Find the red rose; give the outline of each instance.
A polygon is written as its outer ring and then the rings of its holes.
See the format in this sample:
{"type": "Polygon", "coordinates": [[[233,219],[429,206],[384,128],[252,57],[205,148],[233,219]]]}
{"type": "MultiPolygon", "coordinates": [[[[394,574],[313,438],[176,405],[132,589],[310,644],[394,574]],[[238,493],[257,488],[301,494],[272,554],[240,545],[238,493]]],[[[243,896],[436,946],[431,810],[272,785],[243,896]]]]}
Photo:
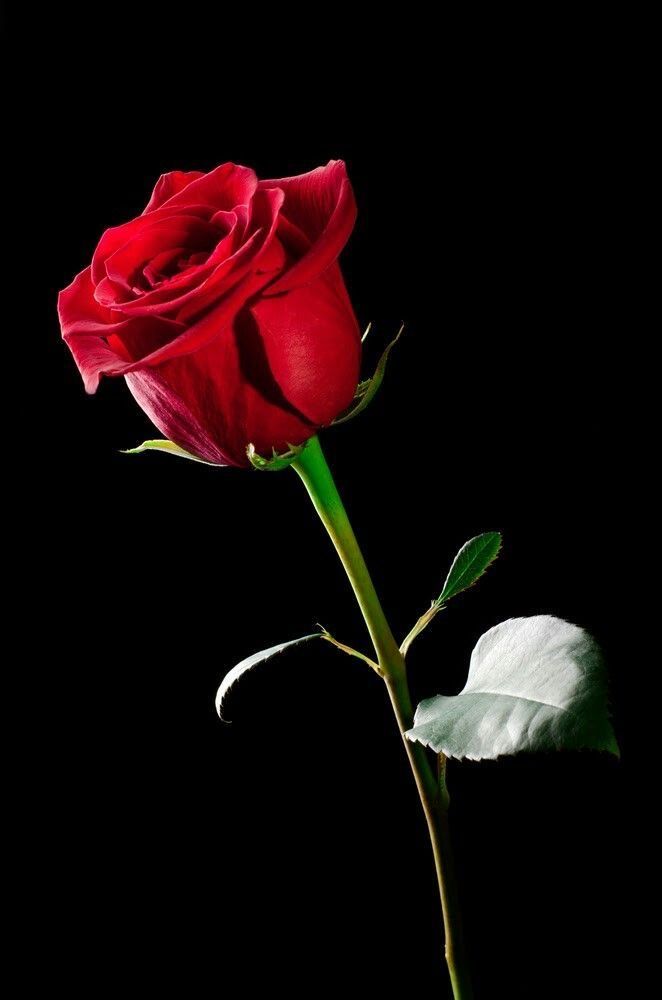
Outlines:
{"type": "Polygon", "coordinates": [[[58,297],[62,335],[71,350],[89,392],[95,392],[101,375],[123,375],[137,402],[166,437],[203,460],[220,464],[247,465],[246,446],[253,442],[258,453],[267,455],[306,440],[350,405],[357,384],[360,359],[360,333],[337,262],[357,217],[355,202],[343,161],[334,161],[309,173],[281,180],[259,181],[251,169],[226,163],[207,174],[176,172],[162,175],[142,216],[103,234],[89,266],[58,297]]]}

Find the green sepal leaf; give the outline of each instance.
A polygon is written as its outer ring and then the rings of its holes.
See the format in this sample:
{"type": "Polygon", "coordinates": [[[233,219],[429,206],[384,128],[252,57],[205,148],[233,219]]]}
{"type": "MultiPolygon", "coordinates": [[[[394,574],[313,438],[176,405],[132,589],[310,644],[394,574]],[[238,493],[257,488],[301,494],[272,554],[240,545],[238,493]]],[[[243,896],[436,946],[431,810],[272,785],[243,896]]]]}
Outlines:
{"type": "Polygon", "coordinates": [[[501,533],[492,531],[481,534],[472,538],[463,545],[457,554],[452,564],[440,595],[434,603],[440,606],[453,597],[472,586],[485,572],[490,565],[496,558],[500,550],[502,542],[501,533]]]}
{"type": "Polygon", "coordinates": [[[197,462],[201,464],[210,465],[216,467],[223,467],[221,463],[215,463],[207,462],[192,454],[186,451],[174,443],[166,439],[155,439],[145,441],[139,446],[132,449],[122,450],[121,454],[139,454],[148,451],[156,451],[173,455],[197,462]]]}
{"type": "Polygon", "coordinates": [[[281,643],[251,655],[232,668],[224,678],[217,692],[215,703],[219,717],[223,719],[222,709],[224,700],[230,689],[242,675],[252,668],[289,648],[311,640],[323,637],[323,633],[315,633],[281,643]]]}
{"type": "Polygon", "coordinates": [[[348,411],[333,421],[331,426],[336,426],[354,418],[368,406],[376,394],[382,383],[389,354],[399,339],[404,329],[404,323],[392,342],[386,347],[379,360],[372,378],[360,382],[355,393],[355,400],[348,411]]]}
{"type": "Polygon", "coordinates": [[[552,616],[539,616],[509,619],[482,634],[472,653],[467,682],[462,692],[454,696],[437,696],[421,702],[415,714],[414,726],[405,736],[449,757],[474,760],[491,759],[519,752],[590,748],[620,754],[608,713],[606,672],[598,644],[584,629],[552,616]]]}
{"type": "Polygon", "coordinates": [[[252,443],[247,446],[246,453],[251,465],[256,469],[260,471],[280,471],[290,466],[300,454],[305,446],[305,444],[300,446],[289,445],[289,451],[282,453],[278,453],[272,448],[272,458],[265,458],[257,453],[252,443]]]}

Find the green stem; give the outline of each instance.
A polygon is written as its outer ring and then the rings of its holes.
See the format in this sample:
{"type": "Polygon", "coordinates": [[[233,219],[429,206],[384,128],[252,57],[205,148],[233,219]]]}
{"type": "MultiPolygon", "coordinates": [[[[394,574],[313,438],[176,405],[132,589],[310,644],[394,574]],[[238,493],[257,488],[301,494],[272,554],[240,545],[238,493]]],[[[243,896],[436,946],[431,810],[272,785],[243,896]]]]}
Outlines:
{"type": "Polygon", "coordinates": [[[472,994],[467,964],[463,948],[447,811],[448,799],[445,788],[444,761],[440,762],[439,783],[435,777],[425,750],[420,744],[407,741],[403,734],[413,726],[413,710],[407,679],[405,662],[388,624],[354,533],[317,437],[313,437],[292,465],[302,480],[343,564],[366,623],[389,694],[394,712],[414,776],[426,819],[433,850],[442,906],[445,932],[445,952],[455,1000],[471,1000],[472,994]]]}

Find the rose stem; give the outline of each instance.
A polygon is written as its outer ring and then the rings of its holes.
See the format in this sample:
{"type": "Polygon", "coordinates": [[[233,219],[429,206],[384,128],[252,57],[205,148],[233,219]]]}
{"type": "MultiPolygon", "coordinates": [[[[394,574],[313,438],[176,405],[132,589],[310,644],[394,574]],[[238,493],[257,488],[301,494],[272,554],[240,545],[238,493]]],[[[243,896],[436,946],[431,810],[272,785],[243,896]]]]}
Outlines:
{"type": "Polygon", "coordinates": [[[448,798],[445,785],[444,760],[440,761],[439,782],[435,777],[424,746],[404,739],[404,732],[413,726],[413,710],[407,679],[405,662],[388,624],[354,533],[317,437],[312,437],[292,465],[302,480],[341,560],[353,589],[371,637],[413,773],[426,818],[434,856],[443,913],[445,936],[445,954],[455,1000],[470,1000],[473,994],[463,946],[448,822],[448,798]]]}

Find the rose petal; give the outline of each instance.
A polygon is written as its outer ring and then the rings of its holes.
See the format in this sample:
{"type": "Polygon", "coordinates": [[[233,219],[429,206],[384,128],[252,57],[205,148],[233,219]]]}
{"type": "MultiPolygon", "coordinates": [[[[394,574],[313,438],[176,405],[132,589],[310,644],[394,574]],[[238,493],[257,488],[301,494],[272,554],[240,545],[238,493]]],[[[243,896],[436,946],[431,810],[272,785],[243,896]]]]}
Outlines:
{"type": "Polygon", "coordinates": [[[206,461],[221,465],[233,464],[199,422],[190,408],[174,387],[170,385],[164,372],[160,369],[153,369],[145,373],[139,372],[126,375],[126,383],[139,406],[166,437],[190,453],[206,461]]]}
{"type": "Polygon", "coordinates": [[[232,210],[241,205],[249,204],[258,186],[257,178],[253,170],[233,163],[225,163],[195,180],[168,200],[166,204],[168,208],[189,204],[213,206],[217,210],[232,210]]]}
{"type": "Polygon", "coordinates": [[[126,309],[127,314],[141,314],[160,313],[177,309],[206,282],[207,278],[214,273],[218,265],[232,257],[242,246],[247,214],[247,206],[239,206],[236,211],[218,213],[211,221],[211,225],[219,225],[213,220],[222,217],[222,227],[226,232],[204,262],[171,278],[166,286],[160,284],[142,295],[139,300],[133,300],[126,309]]]}
{"type": "Polygon", "coordinates": [[[270,454],[272,446],[284,451],[288,443],[300,443],[312,435],[316,429],[293,409],[283,395],[267,365],[251,315],[245,309],[235,320],[235,324],[226,328],[209,345],[194,353],[154,368],[145,369],[128,375],[127,382],[135,398],[153,422],[168,438],[204,460],[247,466],[246,446],[252,442],[260,453],[270,454]],[[256,334],[257,343],[249,339],[256,334]]]}
{"type": "Polygon", "coordinates": [[[163,318],[126,320],[98,303],[94,298],[90,271],[89,267],[75,277],[72,283],[59,294],[58,309],[63,339],[71,351],[82,375],[87,393],[96,392],[101,374],[120,374],[133,364],[137,352],[152,353],[168,341],[176,339],[183,329],[182,325],[163,318]],[[124,348],[120,351],[112,346],[118,337],[124,348]],[[131,360],[127,360],[127,353],[131,354],[131,360]]]}
{"type": "Polygon", "coordinates": [[[160,176],[155,186],[149,202],[142,214],[147,214],[158,208],[170,198],[190,185],[192,181],[204,177],[204,172],[198,171],[174,171],[160,176]]]}
{"type": "MultiPolygon", "coordinates": [[[[177,266],[177,261],[181,259],[187,252],[187,248],[183,247],[177,247],[163,251],[154,256],[151,260],[143,269],[142,274],[149,288],[154,288],[159,286],[163,281],[168,279],[164,275],[172,276],[172,268],[177,266]]],[[[206,260],[206,254],[203,259],[206,260]]]]}
{"type": "Polygon", "coordinates": [[[107,276],[120,287],[132,292],[136,276],[149,261],[158,254],[178,246],[184,246],[191,252],[202,250],[211,251],[214,247],[216,235],[213,227],[207,222],[193,217],[177,216],[173,218],[160,220],[153,225],[147,227],[132,239],[105,259],[105,268],[107,276]]]}
{"type": "Polygon", "coordinates": [[[96,286],[106,275],[104,264],[107,258],[128,243],[137,237],[140,232],[153,225],[157,220],[177,218],[179,216],[194,217],[205,220],[209,220],[210,210],[208,206],[197,204],[178,209],[160,208],[150,212],[147,216],[142,215],[119,226],[107,229],[103,234],[94,252],[92,263],[92,280],[96,286]]]}
{"type": "Polygon", "coordinates": [[[169,359],[181,357],[199,349],[216,338],[231,322],[247,300],[257,293],[269,280],[270,272],[255,274],[249,272],[221,302],[196,323],[186,329],[181,323],[158,316],[140,316],[114,323],[104,323],[102,317],[112,319],[114,314],[95,303],[88,268],[60,296],[60,313],[63,336],[73,354],[83,377],[88,392],[95,392],[101,375],[122,375],[161,364],[169,359]],[[120,337],[135,359],[129,362],[117,355],[103,339],[112,334],[120,337]]]}
{"type": "MultiPolygon", "coordinates": [[[[255,256],[265,234],[257,233],[241,246],[238,251],[218,264],[215,250],[205,263],[189,269],[181,275],[126,303],[122,303],[120,307],[127,316],[138,315],[171,314],[178,319],[188,320],[216,301],[244,276],[250,265],[250,259],[255,256]],[[190,308],[180,314],[181,309],[190,302],[190,308]]],[[[224,249],[232,246],[231,240],[224,249]]]]}
{"type": "Polygon", "coordinates": [[[106,276],[94,289],[94,298],[100,305],[110,309],[117,309],[126,302],[135,294],[133,290],[119,284],[106,276]]]}
{"type": "Polygon", "coordinates": [[[111,326],[103,327],[103,332],[91,337],[82,333],[62,334],[78,364],[88,392],[95,393],[101,374],[122,375],[160,365],[169,359],[178,358],[197,351],[220,335],[249,298],[258,292],[269,279],[268,275],[249,274],[221,302],[198,322],[187,328],[181,323],[159,316],[137,316],[111,326]],[[135,359],[128,362],[112,350],[103,338],[112,335],[119,336],[135,359]]]}
{"type": "Polygon", "coordinates": [[[278,236],[293,261],[297,261],[305,255],[310,249],[310,240],[303,234],[299,228],[295,225],[281,213],[279,220],[278,231],[278,236]]]}
{"type": "MultiPolygon", "coordinates": [[[[251,225],[262,227],[242,242],[242,238],[248,218],[248,208],[239,205],[236,212],[227,214],[236,218],[236,225],[211,253],[206,263],[188,271],[168,283],[127,302],[116,301],[126,316],[167,314],[183,322],[189,322],[224,296],[254,267],[261,272],[272,271],[282,267],[285,257],[279,246],[277,259],[267,252],[274,239],[278,223],[278,213],[284,197],[282,191],[273,191],[256,193],[251,208],[251,225]]],[[[261,288],[266,282],[260,281],[254,288],[261,288]]]]}
{"type": "MultiPolygon", "coordinates": [[[[200,294],[191,295],[186,303],[180,302],[180,310],[176,317],[183,322],[187,322],[213,303],[222,294],[240,277],[250,269],[263,276],[272,272],[280,272],[285,262],[285,255],[279,240],[275,238],[280,220],[279,211],[284,197],[281,191],[256,192],[251,208],[251,226],[261,227],[239,249],[233,257],[229,259],[196,291],[200,294]]],[[[262,288],[266,282],[259,281],[259,287],[262,288]]]]}
{"type": "Polygon", "coordinates": [[[248,206],[244,205],[240,205],[233,211],[221,210],[215,213],[210,220],[213,225],[217,226],[222,234],[226,235],[238,228],[244,233],[248,216],[248,206]]]}
{"type": "Polygon", "coordinates": [[[328,424],[352,402],[359,377],[361,350],[360,330],[336,268],[332,272],[310,284],[295,289],[278,298],[263,296],[250,308],[260,334],[261,346],[270,370],[288,402],[315,424],[321,426],[328,424]]]}
{"type": "Polygon", "coordinates": [[[101,374],[121,374],[126,363],[103,339],[95,336],[79,335],[65,339],[82,376],[86,393],[93,394],[97,390],[101,374]]]}
{"type": "MultiPolygon", "coordinates": [[[[168,360],[186,355],[198,350],[214,339],[229,324],[248,299],[257,293],[269,279],[269,275],[257,275],[249,272],[241,281],[199,320],[187,328],[179,321],[175,324],[182,332],[174,339],[159,349],[146,355],[140,360],[127,367],[123,373],[161,364],[168,360]]],[[[167,321],[160,317],[142,316],[135,319],[150,319],[167,321]]]]}
{"type": "Polygon", "coordinates": [[[353,193],[343,161],[330,161],[327,165],[300,176],[260,182],[260,189],[277,187],[285,192],[282,215],[296,226],[310,242],[310,249],[271,286],[268,294],[278,294],[309,282],[318,276],[335,261],[346,243],[355,223],[357,210],[353,193]]]}
{"type": "Polygon", "coordinates": [[[75,277],[71,283],[58,294],[58,312],[63,336],[74,334],[94,334],[105,335],[106,329],[116,321],[109,309],[97,302],[94,297],[94,285],[91,279],[91,268],[87,267],[75,277]]]}

